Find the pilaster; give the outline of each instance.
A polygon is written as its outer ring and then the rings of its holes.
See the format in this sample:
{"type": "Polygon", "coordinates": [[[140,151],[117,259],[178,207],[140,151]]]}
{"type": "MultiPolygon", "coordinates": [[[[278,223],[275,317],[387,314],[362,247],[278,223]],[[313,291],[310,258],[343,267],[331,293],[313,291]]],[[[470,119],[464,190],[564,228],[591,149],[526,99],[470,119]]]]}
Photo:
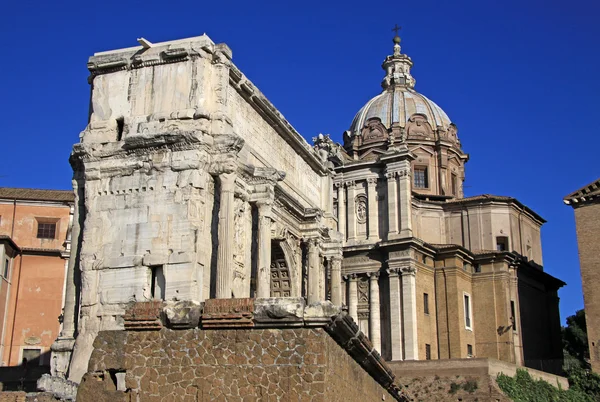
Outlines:
{"type": "Polygon", "coordinates": [[[272,203],[268,200],[257,202],[258,212],[258,231],[257,235],[258,245],[257,282],[256,298],[265,298],[270,297],[271,281],[271,225],[272,221],[271,214],[272,203]]]}
{"type": "Polygon", "coordinates": [[[341,256],[335,256],[331,258],[331,300],[334,305],[338,306],[342,306],[342,292],[341,287],[342,285],[341,268],[342,259],[341,256]]]}
{"type": "Polygon", "coordinates": [[[402,302],[404,322],[403,324],[404,328],[405,353],[404,360],[418,360],[418,344],[417,321],[416,296],[416,269],[413,267],[403,267],[401,271],[402,273],[402,302]]]}
{"type": "Polygon", "coordinates": [[[337,188],[338,194],[338,231],[343,235],[342,239],[346,239],[346,210],[345,191],[345,187],[343,182],[339,182],[335,184],[337,188]]]}
{"type": "Polygon", "coordinates": [[[412,237],[412,196],[410,172],[410,166],[408,161],[403,161],[404,168],[398,172],[400,203],[399,201],[400,209],[400,237],[412,237]]]}
{"type": "Polygon", "coordinates": [[[345,183],[348,190],[348,218],[347,225],[348,223],[347,232],[348,236],[347,237],[348,241],[352,241],[356,240],[356,225],[357,221],[356,214],[356,196],[355,181],[350,181],[345,183]]]}
{"type": "Polygon", "coordinates": [[[347,276],[348,284],[348,294],[349,314],[357,324],[358,322],[358,295],[357,278],[357,274],[351,274],[347,276]]]}
{"type": "Polygon", "coordinates": [[[387,270],[389,281],[390,303],[390,314],[391,338],[392,360],[396,361],[403,360],[403,345],[401,311],[401,294],[399,274],[398,268],[391,268],[387,270]]]}
{"type": "Polygon", "coordinates": [[[369,324],[370,334],[370,339],[375,349],[381,353],[381,334],[380,325],[381,321],[380,312],[380,300],[379,285],[378,281],[380,274],[379,272],[368,273],[370,285],[370,293],[369,297],[370,307],[370,311],[369,316],[370,320],[369,324]]]}
{"type": "Polygon", "coordinates": [[[376,192],[377,178],[368,178],[367,182],[368,212],[368,240],[372,241],[376,241],[380,240],[378,232],[379,230],[378,207],[377,194],[376,192]]]}
{"type": "Polygon", "coordinates": [[[397,179],[397,172],[387,172],[385,175],[387,180],[388,204],[388,239],[398,236],[398,220],[397,179]]]}
{"type": "Polygon", "coordinates": [[[316,302],[320,301],[319,296],[319,281],[323,279],[319,275],[320,271],[319,262],[319,251],[318,240],[315,238],[311,238],[308,242],[308,304],[316,303],[316,302]]]}

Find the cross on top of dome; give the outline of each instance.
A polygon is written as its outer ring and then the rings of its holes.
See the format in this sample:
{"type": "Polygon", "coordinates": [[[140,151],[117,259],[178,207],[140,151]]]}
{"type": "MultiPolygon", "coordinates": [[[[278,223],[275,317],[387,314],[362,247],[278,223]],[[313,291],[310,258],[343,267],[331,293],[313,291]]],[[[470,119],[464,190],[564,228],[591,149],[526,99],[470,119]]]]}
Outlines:
{"type": "Polygon", "coordinates": [[[387,56],[382,66],[382,68],[387,72],[382,83],[382,87],[385,89],[396,86],[401,86],[411,88],[415,86],[416,80],[410,75],[410,69],[413,64],[411,59],[406,55],[402,54],[400,45],[401,39],[398,34],[398,31],[402,28],[397,25],[392,29],[396,34],[393,39],[394,46],[393,51],[393,55],[387,56]]]}

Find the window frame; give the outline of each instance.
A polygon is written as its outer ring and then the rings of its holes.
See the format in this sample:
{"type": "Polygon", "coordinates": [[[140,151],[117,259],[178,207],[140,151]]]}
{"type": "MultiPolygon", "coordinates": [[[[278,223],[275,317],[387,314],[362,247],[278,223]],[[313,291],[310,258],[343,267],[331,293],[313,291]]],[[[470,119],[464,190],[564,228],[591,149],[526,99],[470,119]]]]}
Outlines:
{"type": "Polygon", "coordinates": [[[413,168],[413,187],[417,189],[423,189],[427,190],[430,189],[429,182],[428,166],[426,165],[415,165],[413,168]],[[417,185],[417,172],[423,172],[423,180],[424,186],[422,187],[417,185]]]}
{"type": "Polygon", "coordinates": [[[496,251],[501,252],[508,252],[510,248],[510,241],[508,236],[497,236],[495,237],[496,243],[496,251]],[[499,249],[499,245],[503,245],[504,249],[499,249]]]}
{"type": "Polygon", "coordinates": [[[3,275],[2,275],[5,280],[10,281],[10,275],[12,266],[10,258],[6,256],[5,259],[3,269],[2,271],[3,275]]]}
{"type": "Polygon", "coordinates": [[[423,303],[424,313],[425,315],[429,315],[430,314],[429,303],[429,294],[425,292],[423,294],[423,303]]]}
{"type": "Polygon", "coordinates": [[[59,218],[48,218],[36,217],[36,239],[45,240],[56,240],[59,232],[59,218]],[[41,225],[54,225],[54,230],[53,237],[45,237],[47,236],[40,237],[40,231],[41,225]]]}
{"type": "Polygon", "coordinates": [[[425,344],[425,360],[431,360],[431,345],[429,344],[425,344]]]}
{"type": "Polygon", "coordinates": [[[472,358],[474,357],[473,346],[472,344],[467,344],[467,356],[468,358],[472,358]]]}
{"type": "Polygon", "coordinates": [[[472,298],[470,294],[466,292],[463,292],[463,307],[465,328],[466,330],[473,331],[473,321],[472,298]]]}

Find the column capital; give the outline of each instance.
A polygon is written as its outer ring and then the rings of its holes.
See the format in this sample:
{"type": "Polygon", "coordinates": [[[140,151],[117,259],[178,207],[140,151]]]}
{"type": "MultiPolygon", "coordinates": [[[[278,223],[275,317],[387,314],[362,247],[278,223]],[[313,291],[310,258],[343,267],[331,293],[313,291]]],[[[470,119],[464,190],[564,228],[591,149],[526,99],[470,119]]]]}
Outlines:
{"type": "Polygon", "coordinates": [[[385,176],[387,180],[392,180],[396,178],[397,174],[397,172],[396,171],[390,171],[392,172],[387,172],[386,171],[385,176]]]}
{"type": "Polygon", "coordinates": [[[380,276],[380,272],[378,271],[374,272],[369,272],[366,274],[372,282],[373,281],[377,281],[380,276]]]}
{"type": "Polygon", "coordinates": [[[237,175],[233,172],[223,172],[218,175],[218,178],[221,186],[221,190],[225,192],[231,192],[233,191],[235,186],[235,182],[237,175]]]}
{"type": "Polygon", "coordinates": [[[406,177],[410,176],[410,169],[401,169],[396,172],[399,178],[400,177],[406,177]]]}
{"type": "Polygon", "coordinates": [[[356,183],[352,180],[353,181],[347,181],[344,183],[345,187],[350,188],[354,188],[356,183]]]}
{"type": "Polygon", "coordinates": [[[416,267],[409,266],[405,266],[401,268],[400,269],[403,276],[415,276],[416,274],[416,267]]]}
{"type": "Polygon", "coordinates": [[[341,189],[339,188],[343,189],[344,187],[344,182],[340,181],[336,182],[334,182],[334,187],[337,189],[341,189]]]}
{"type": "Polygon", "coordinates": [[[347,281],[356,281],[357,279],[357,274],[355,273],[351,273],[353,274],[347,274],[342,277],[347,281]]]}
{"type": "Polygon", "coordinates": [[[262,217],[271,218],[271,213],[273,204],[273,200],[271,199],[260,199],[262,200],[257,200],[255,203],[257,207],[259,216],[259,218],[262,217]]]}
{"type": "Polygon", "coordinates": [[[401,268],[393,267],[391,268],[387,268],[386,271],[390,277],[396,277],[399,275],[400,269],[401,268]]]}
{"type": "Polygon", "coordinates": [[[367,178],[367,183],[369,187],[373,186],[377,186],[376,185],[378,181],[378,178],[376,177],[371,177],[367,178]]]}

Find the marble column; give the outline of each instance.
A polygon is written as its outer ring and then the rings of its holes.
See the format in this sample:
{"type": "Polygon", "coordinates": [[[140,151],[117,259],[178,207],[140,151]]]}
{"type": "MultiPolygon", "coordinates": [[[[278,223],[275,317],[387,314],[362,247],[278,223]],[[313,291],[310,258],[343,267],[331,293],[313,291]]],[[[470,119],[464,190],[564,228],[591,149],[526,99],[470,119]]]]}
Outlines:
{"type": "Polygon", "coordinates": [[[412,267],[402,268],[402,300],[404,323],[405,360],[418,360],[418,345],[417,322],[416,289],[416,270],[412,267]]]}
{"type": "Polygon", "coordinates": [[[358,286],[357,282],[358,280],[356,274],[350,274],[348,277],[348,284],[349,282],[348,291],[349,314],[358,325],[358,286]]]}
{"type": "Polygon", "coordinates": [[[379,241],[379,233],[378,235],[379,227],[378,210],[377,191],[376,193],[377,178],[370,178],[367,180],[368,188],[367,186],[368,208],[368,240],[375,241],[379,241]]]}
{"type": "Polygon", "coordinates": [[[338,194],[338,231],[343,234],[343,239],[346,239],[346,210],[345,191],[345,187],[343,182],[336,183],[338,194]]]}
{"type": "Polygon", "coordinates": [[[397,178],[396,180],[397,172],[387,172],[386,175],[387,180],[388,206],[388,239],[393,237],[398,234],[398,213],[397,190],[397,178]]]}
{"type": "Polygon", "coordinates": [[[271,225],[272,221],[271,214],[271,202],[267,201],[257,201],[258,213],[258,229],[257,233],[258,249],[257,272],[256,284],[257,288],[256,293],[256,297],[261,298],[265,298],[270,297],[271,285],[271,225]]]}
{"type": "Polygon", "coordinates": [[[325,301],[327,296],[326,284],[327,282],[327,275],[326,268],[328,263],[329,263],[326,259],[319,255],[319,282],[318,280],[319,285],[319,289],[318,300],[321,301],[325,301]]]}
{"type": "Polygon", "coordinates": [[[341,264],[342,260],[340,256],[335,256],[331,258],[331,300],[334,305],[338,306],[342,306],[342,292],[341,288],[342,284],[341,269],[341,264]]]}
{"type": "Polygon", "coordinates": [[[356,240],[356,225],[357,221],[356,214],[356,208],[355,201],[356,195],[355,184],[354,180],[349,182],[346,182],[346,186],[348,190],[348,200],[347,204],[348,208],[347,215],[348,215],[347,230],[347,237],[348,241],[352,241],[356,240]]]}
{"type": "Polygon", "coordinates": [[[401,170],[399,173],[400,213],[400,235],[403,237],[412,237],[412,194],[410,170],[410,165],[401,170]]]}
{"type": "Polygon", "coordinates": [[[319,279],[320,281],[319,253],[318,240],[315,238],[308,240],[308,293],[307,298],[308,304],[311,304],[320,301],[319,296],[319,279]]]}
{"type": "Polygon", "coordinates": [[[399,277],[398,268],[391,268],[387,270],[389,278],[390,306],[391,343],[392,355],[392,360],[394,361],[403,360],[403,344],[402,329],[401,298],[400,282],[399,277]]]}
{"type": "Polygon", "coordinates": [[[369,325],[370,333],[370,339],[375,349],[381,353],[381,334],[380,325],[381,321],[380,312],[380,302],[379,285],[378,280],[380,275],[379,272],[373,272],[369,274],[370,290],[369,300],[370,302],[370,311],[369,315],[370,319],[369,325]]]}
{"type": "Polygon", "coordinates": [[[75,324],[76,288],[75,274],[77,255],[79,248],[79,240],[81,231],[80,220],[80,212],[83,208],[84,197],[78,190],[79,183],[73,180],[74,191],[77,195],[70,218],[70,231],[69,236],[70,248],[70,252],[67,269],[65,284],[65,291],[62,329],[60,334],[60,338],[74,338],[75,328],[75,324]]]}
{"type": "Polygon", "coordinates": [[[218,242],[217,259],[216,282],[216,298],[232,298],[233,266],[234,218],[234,192],[236,176],[234,173],[222,173],[218,176],[220,184],[220,199],[218,229],[218,242]]]}

